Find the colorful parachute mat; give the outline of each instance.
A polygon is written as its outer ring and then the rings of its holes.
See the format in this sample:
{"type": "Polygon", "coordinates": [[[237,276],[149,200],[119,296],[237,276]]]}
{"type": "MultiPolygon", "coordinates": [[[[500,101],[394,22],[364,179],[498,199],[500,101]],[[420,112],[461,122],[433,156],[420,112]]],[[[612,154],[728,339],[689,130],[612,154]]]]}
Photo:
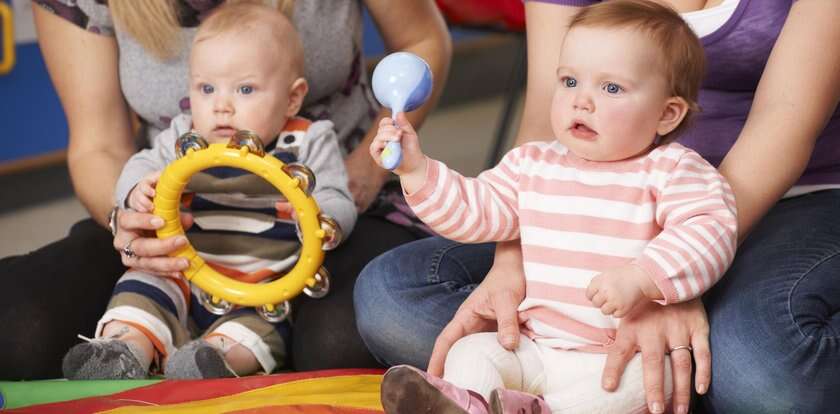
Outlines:
{"type": "Polygon", "coordinates": [[[361,369],[343,369],[298,373],[292,373],[209,380],[183,380],[68,381],[64,380],[16,382],[0,382],[0,410],[4,413],[37,413],[41,414],[60,413],[231,413],[370,414],[383,412],[378,397],[383,370],[361,369]]]}

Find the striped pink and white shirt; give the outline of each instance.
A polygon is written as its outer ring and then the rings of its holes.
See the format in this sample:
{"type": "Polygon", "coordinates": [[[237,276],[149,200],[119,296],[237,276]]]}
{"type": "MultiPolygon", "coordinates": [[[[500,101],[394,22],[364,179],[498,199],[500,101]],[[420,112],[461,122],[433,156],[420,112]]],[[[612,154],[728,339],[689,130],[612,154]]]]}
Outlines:
{"type": "Polygon", "coordinates": [[[529,317],[522,331],[537,341],[556,348],[599,352],[613,341],[619,320],[602,314],[584,295],[591,278],[608,269],[634,262],[647,272],[661,291],[667,304],[689,300],[708,290],[722,275],[734,257],[737,241],[735,198],[730,187],[718,171],[695,152],[675,143],[659,146],[645,155],[617,162],[594,162],[577,157],[558,141],[529,143],[510,151],[498,165],[474,178],[466,178],[437,161],[429,160],[426,181],[420,189],[405,198],[418,216],[443,237],[468,243],[521,239],[526,283],[526,297],[518,309],[529,317]]]}

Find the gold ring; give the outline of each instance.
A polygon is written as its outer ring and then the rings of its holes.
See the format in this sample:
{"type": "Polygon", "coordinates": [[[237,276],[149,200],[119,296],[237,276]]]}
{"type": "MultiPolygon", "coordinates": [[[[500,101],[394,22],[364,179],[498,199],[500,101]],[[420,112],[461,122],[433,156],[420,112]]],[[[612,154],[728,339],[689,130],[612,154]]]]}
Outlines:
{"type": "Polygon", "coordinates": [[[680,345],[682,346],[678,346],[670,348],[670,350],[669,354],[674,352],[678,350],[685,349],[692,353],[693,349],[690,345],[680,345]]]}

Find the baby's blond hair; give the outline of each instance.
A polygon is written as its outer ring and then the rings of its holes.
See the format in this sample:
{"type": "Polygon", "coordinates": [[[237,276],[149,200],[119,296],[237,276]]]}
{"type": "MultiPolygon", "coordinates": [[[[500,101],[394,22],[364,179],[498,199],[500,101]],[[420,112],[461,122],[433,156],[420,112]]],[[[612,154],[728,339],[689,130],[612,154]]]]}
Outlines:
{"type": "Polygon", "coordinates": [[[264,45],[265,48],[277,48],[288,60],[289,68],[295,77],[303,76],[303,62],[304,58],[302,42],[296,30],[289,19],[276,9],[265,5],[262,1],[251,0],[225,4],[216,8],[208,18],[202,22],[194,39],[194,44],[222,34],[245,33],[259,29],[267,30],[272,39],[271,43],[264,45]]]}
{"type": "MultiPolygon", "coordinates": [[[[161,60],[171,58],[180,51],[180,44],[178,40],[181,29],[178,19],[178,0],[108,0],[108,5],[116,25],[137,40],[146,50],[161,60]]],[[[295,0],[264,0],[263,3],[271,4],[282,13],[291,18],[293,12],[295,0]]],[[[233,3],[242,0],[226,0],[226,3],[233,3]]]]}

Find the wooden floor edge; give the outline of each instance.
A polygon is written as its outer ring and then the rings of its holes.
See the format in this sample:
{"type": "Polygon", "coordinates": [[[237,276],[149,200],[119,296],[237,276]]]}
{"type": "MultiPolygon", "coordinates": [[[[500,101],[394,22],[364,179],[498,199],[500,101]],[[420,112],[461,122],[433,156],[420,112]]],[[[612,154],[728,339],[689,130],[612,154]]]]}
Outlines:
{"type": "Polygon", "coordinates": [[[35,169],[58,164],[66,162],[67,156],[67,150],[58,150],[56,151],[31,157],[5,162],[0,162],[0,175],[6,175],[29,171],[35,169]]]}

